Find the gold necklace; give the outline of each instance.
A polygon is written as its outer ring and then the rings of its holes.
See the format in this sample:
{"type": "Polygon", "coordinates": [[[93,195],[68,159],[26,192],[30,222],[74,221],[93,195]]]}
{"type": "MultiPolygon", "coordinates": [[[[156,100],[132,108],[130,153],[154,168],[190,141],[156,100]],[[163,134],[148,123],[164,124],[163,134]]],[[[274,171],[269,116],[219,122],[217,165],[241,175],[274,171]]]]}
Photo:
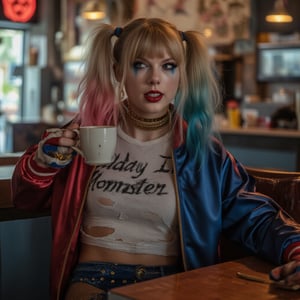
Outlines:
{"type": "Polygon", "coordinates": [[[140,117],[130,109],[130,108],[127,101],[124,101],[125,106],[125,110],[127,115],[136,127],[147,130],[154,130],[159,129],[165,126],[170,123],[170,106],[169,108],[166,114],[165,113],[162,117],[156,118],[151,118],[149,119],[140,117]]]}

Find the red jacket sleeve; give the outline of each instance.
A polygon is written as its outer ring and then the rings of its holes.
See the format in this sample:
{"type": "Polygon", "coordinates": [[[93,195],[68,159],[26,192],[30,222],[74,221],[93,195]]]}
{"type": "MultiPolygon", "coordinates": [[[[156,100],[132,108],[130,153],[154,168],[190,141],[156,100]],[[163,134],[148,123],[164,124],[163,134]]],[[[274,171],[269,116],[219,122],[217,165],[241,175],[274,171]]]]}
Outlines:
{"type": "Polygon", "coordinates": [[[39,166],[34,159],[35,153],[37,149],[37,145],[31,147],[25,152],[16,165],[12,178],[12,200],[15,207],[20,209],[31,210],[39,210],[45,208],[49,208],[51,204],[51,198],[54,179],[57,174],[60,170],[52,168],[44,168],[39,166]]]}

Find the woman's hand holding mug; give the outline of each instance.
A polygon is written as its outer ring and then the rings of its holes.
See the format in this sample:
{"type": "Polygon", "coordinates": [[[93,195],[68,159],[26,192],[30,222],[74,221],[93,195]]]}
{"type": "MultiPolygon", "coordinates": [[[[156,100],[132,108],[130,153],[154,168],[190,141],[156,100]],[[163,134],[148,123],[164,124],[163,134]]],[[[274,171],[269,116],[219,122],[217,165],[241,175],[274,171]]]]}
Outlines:
{"type": "Polygon", "coordinates": [[[48,167],[61,168],[66,166],[71,162],[73,157],[77,153],[71,148],[79,143],[79,137],[76,131],[79,125],[74,123],[66,128],[55,128],[47,129],[44,134],[41,141],[39,142],[38,149],[35,155],[35,160],[39,166],[44,167],[48,167]]]}

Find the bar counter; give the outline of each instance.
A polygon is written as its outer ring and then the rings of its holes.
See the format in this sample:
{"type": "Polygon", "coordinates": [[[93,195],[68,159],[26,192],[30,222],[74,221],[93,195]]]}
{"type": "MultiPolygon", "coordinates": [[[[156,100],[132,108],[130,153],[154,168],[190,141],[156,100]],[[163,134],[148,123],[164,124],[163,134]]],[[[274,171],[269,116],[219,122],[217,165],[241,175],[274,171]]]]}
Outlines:
{"type": "Polygon", "coordinates": [[[50,210],[37,212],[25,211],[14,208],[11,197],[11,178],[16,164],[21,154],[19,153],[0,154],[0,253],[0,260],[1,264],[0,277],[0,299],[49,299],[49,277],[50,259],[52,243],[52,227],[50,210]],[[16,290],[15,281],[18,280],[18,287],[16,290]]]}
{"type": "Polygon", "coordinates": [[[256,127],[240,128],[234,128],[224,127],[219,129],[220,133],[228,135],[235,134],[233,135],[260,136],[268,137],[285,138],[300,138],[300,130],[285,129],[265,128],[256,127]]]}
{"type": "Polygon", "coordinates": [[[248,128],[220,128],[219,131],[222,141],[227,149],[240,161],[246,166],[275,169],[296,172],[300,171],[300,130],[280,129],[274,129],[250,127],[248,128]]]}

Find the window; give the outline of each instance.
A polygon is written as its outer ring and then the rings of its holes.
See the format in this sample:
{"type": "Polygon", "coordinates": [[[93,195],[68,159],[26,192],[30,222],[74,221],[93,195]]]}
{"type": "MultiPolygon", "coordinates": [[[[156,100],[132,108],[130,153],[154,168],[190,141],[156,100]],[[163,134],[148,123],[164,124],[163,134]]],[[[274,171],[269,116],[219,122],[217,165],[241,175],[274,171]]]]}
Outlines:
{"type": "Polygon", "coordinates": [[[21,115],[21,102],[22,94],[23,72],[23,68],[24,60],[23,55],[24,35],[24,31],[20,30],[6,29],[0,29],[0,108],[3,113],[8,117],[17,117],[21,115]]]}
{"type": "Polygon", "coordinates": [[[24,56],[23,52],[24,46],[24,31],[17,29],[6,29],[0,28],[0,153],[5,151],[5,147],[6,143],[5,138],[6,134],[5,127],[7,118],[16,118],[21,116],[21,108],[23,84],[23,74],[24,56]]]}
{"type": "Polygon", "coordinates": [[[275,82],[290,81],[299,82],[300,78],[300,43],[288,44],[289,43],[280,44],[262,43],[258,45],[257,52],[257,79],[260,81],[271,82],[271,81],[275,82]]]}

